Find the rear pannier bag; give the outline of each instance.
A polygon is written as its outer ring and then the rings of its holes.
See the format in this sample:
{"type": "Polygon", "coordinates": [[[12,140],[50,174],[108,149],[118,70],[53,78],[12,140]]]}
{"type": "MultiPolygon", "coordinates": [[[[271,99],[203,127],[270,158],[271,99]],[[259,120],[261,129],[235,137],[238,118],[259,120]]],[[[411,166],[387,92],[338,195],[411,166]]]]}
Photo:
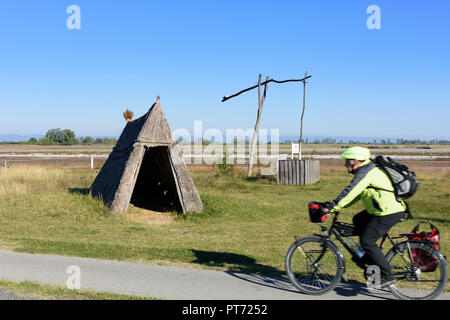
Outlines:
{"type": "MultiPolygon", "coordinates": [[[[416,226],[408,235],[409,240],[421,241],[425,242],[437,250],[441,249],[439,244],[440,240],[439,230],[433,224],[429,223],[431,230],[430,232],[419,232],[419,225],[423,222],[419,222],[416,226]]],[[[435,271],[437,267],[437,263],[436,258],[426,251],[422,249],[418,248],[412,248],[412,254],[414,261],[416,267],[419,267],[421,271],[426,272],[430,272],[435,271]]]]}

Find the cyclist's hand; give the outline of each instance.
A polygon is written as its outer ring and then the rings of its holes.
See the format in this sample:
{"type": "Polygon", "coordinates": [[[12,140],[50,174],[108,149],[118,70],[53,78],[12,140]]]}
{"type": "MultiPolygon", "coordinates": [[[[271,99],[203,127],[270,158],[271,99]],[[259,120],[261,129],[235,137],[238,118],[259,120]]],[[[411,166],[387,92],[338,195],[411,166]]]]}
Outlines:
{"type": "Polygon", "coordinates": [[[326,202],[324,207],[322,209],[323,212],[327,214],[330,214],[330,210],[331,211],[333,207],[332,203],[328,202],[326,202]]]}

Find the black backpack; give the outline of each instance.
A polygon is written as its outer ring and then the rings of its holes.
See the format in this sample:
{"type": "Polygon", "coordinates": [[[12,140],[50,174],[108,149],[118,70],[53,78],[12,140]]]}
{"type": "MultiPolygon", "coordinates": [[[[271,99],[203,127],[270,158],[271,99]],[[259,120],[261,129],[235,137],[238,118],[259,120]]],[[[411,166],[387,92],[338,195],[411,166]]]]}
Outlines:
{"type": "MultiPolygon", "coordinates": [[[[392,184],[394,188],[394,191],[392,191],[380,188],[375,188],[382,190],[392,192],[395,194],[397,201],[401,201],[408,198],[412,197],[417,191],[419,184],[414,172],[409,171],[408,167],[397,162],[390,157],[382,156],[377,156],[373,161],[377,166],[379,168],[386,173],[392,184]]],[[[407,204],[405,203],[407,207],[408,219],[412,219],[412,215],[407,204]]]]}
{"type": "MultiPolygon", "coordinates": [[[[373,161],[378,167],[386,173],[392,184],[394,188],[394,193],[398,201],[412,197],[416,192],[418,188],[419,184],[414,172],[409,171],[408,167],[397,162],[389,157],[381,156],[377,156],[373,161]]],[[[382,189],[382,190],[389,191],[389,190],[382,189]]]]}

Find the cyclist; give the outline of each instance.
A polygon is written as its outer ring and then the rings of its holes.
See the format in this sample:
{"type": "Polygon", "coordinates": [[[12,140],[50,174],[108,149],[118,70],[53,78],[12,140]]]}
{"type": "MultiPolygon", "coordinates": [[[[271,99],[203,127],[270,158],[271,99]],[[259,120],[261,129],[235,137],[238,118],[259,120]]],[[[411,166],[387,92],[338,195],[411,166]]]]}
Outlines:
{"type": "Polygon", "coordinates": [[[404,201],[398,202],[393,192],[385,191],[388,190],[394,191],[392,184],[386,174],[373,163],[370,159],[370,150],[360,147],[350,147],[339,156],[345,159],[345,163],[348,173],[354,174],[354,177],[350,183],[337,197],[325,211],[330,213],[352,205],[359,200],[363,202],[365,209],[353,217],[353,221],[360,239],[360,244],[366,252],[361,261],[363,264],[379,266],[381,272],[380,287],[384,287],[393,284],[396,280],[391,271],[390,266],[382,252],[376,243],[392,226],[404,219],[406,207],[404,201]]]}

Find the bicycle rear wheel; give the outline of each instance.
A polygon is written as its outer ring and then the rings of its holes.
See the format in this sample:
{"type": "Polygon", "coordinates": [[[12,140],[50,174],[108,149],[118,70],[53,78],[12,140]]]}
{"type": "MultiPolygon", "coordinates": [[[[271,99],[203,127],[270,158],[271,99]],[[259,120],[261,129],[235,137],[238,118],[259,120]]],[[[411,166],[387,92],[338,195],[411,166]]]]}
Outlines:
{"type": "Polygon", "coordinates": [[[434,248],[423,242],[416,242],[406,241],[397,245],[390,250],[386,257],[397,280],[396,284],[388,287],[395,297],[404,300],[427,300],[436,298],[444,289],[447,283],[447,262],[440,252],[434,248]]]}
{"type": "Polygon", "coordinates": [[[285,259],[285,266],[286,272],[291,282],[302,292],[307,294],[318,295],[323,294],[331,290],[337,286],[342,276],[344,263],[342,260],[340,250],[331,242],[316,236],[310,236],[296,240],[290,247],[287,252],[285,259]]]}

